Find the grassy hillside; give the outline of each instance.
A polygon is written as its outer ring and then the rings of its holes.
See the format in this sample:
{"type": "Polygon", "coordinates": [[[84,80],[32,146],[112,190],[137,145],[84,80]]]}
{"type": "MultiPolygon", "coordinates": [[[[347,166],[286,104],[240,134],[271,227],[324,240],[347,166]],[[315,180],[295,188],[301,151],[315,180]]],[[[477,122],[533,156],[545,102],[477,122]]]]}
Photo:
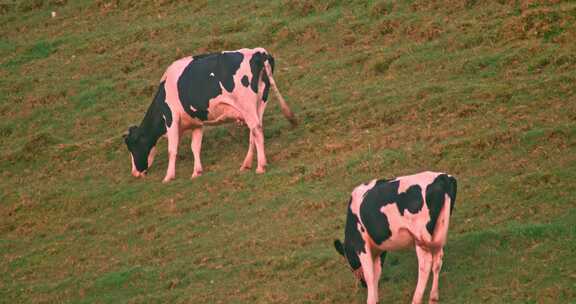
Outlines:
{"type": "MultiPolygon", "coordinates": [[[[0,3],[0,303],[362,303],[366,296],[333,248],[332,240],[343,236],[346,202],[353,187],[372,178],[392,177],[427,170],[447,171],[458,178],[459,190],[440,281],[440,296],[442,303],[574,303],[576,299],[576,1],[479,1],[471,0],[407,1],[170,1],[111,1],[21,0],[0,3]],[[186,55],[256,46],[266,47],[277,59],[276,81],[302,124],[292,130],[273,98],[264,119],[269,171],[263,175],[237,172],[247,149],[247,131],[233,126],[213,127],[206,132],[203,145],[204,177],[191,181],[193,160],[188,137],[181,143],[176,180],[166,185],[160,183],[167,166],[166,141],[162,141],[156,163],[146,179],[132,179],[127,151],[121,137],[130,124],[139,124],[165,69],[173,60],[186,55]]],[[[409,303],[417,278],[417,264],[413,250],[389,254],[380,286],[380,300],[385,303],[409,303]]]]}

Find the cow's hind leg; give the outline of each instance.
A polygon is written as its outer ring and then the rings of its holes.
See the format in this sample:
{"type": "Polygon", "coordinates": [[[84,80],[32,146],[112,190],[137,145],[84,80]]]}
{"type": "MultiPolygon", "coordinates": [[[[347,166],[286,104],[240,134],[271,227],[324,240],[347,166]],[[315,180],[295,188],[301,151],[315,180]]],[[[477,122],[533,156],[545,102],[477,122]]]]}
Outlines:
{"type": "Polygon", "coordinates": [[[418,260],[419,272],[417,285],[413,297],[412,304],[418,304],[422,303],[423,294],[427,285],[428,280],[432,264],[432,254],[428,251],[422,247],[417,245],[416,248],[416,252],[418,260]]]}
{"type": "Polygon", "coordinates": [[[432,268],[433,276],[432,287],[431,287],[429,303],[431,304],[436,303],[438,303],[439,299],[438,283],[439,277],[439,273],[441,269],[442,265],[443,255],[443,248],[440,248],[440,249],[432,253],[432,268]]]}
{"type": "MultiPolygon", "coordinates": [[[[252,168],[253,157],[255,144],[255,138],[252,131],[250,133],[249,146],[248,151],[241,167],[240,170],[241,171],[247,170],[252,168]]],[[[261,127],[262,126],[263,120],[263,116],[266,105],[267,104],[261,100],[263,99],[260,99],[257,110],[260,123],[261,127]]]]}
{"type": "Polygon", "coordinates": [[[163,182],[166,183],[175,178],[175,165],[177,157],[178,147],[180,134],[179,125],[179,120],[175,118],[170,128],[167,129],[168,145],[169,162],[168,167],[165,178],[164,178],[163,182]]]}
{"type": "Polygon", "coordinates": [[[256,173],[263,173],[266,171],[267,161],[265,153],[264,144],[264,135],[262,125],[259,123],[256,127],[251,130],[252,131],[254,135],[254,139],[257,153],[257,166],[256,173]]]}
{"type": "Polygon", "coordinates": [[[264,145],[264,135],[262,125],[256,111],[254,111],[252,116],[246,118],[246,123],[251,133],[250,136],[252,136],[254,140],[254,144],[256,148],[257,156],[257,161],[258,167],[257,165],[256,173],[264,173],[266,170],[267,162],[265,154],[264,145]]]}
{"type": "Polygon", "coordinates": [[[249,139],[249,145],[247,153],[242,165],[240,169],[240,171],[244,171],[250,169],[252,166],[254,149],[254,145],[255,145],[254,141],[254,137],[252,132],[250,132],[249,139]]]}
{"type": "Polygon", "coordinates": [[[203,170],[201,162],[201,149],[203,134],[203,127],[199,127],[192,130],[192,134],[191,147],[193,153],[194,159],[194,169],[191,179],[202,175],[203,170]]]}

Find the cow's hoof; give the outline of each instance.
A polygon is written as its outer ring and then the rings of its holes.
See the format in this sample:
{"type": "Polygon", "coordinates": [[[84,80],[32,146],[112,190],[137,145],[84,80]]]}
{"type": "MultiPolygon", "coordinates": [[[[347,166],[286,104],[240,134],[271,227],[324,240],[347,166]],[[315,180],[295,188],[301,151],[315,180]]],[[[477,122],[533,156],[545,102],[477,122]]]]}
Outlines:
{"type": "Polygon", "coordinates": [[[169,182],[173,179],[175,178],[173,177],[165,177],[162,182],[163,183],[165,184],[169,182]]]}
{"type": "Polygon", "coordinates": [[[239,170],[240,172],[244,172],[249,170],[252,168],[248,166],[241,166],[239,170]]]}
{"type": "Polygon", "coordinates": [[[255,172],[257,173],[255,174],[262,174],[266,172],[266,169],[264,168],[257,168],[255,172]]]}
{"type": "Polygon", "coordinates": [[[194,172],[191,177],[191,179],[194,179],[201,176],[203,172],[201,171],[197,171],[199,172],[194,172]]]}

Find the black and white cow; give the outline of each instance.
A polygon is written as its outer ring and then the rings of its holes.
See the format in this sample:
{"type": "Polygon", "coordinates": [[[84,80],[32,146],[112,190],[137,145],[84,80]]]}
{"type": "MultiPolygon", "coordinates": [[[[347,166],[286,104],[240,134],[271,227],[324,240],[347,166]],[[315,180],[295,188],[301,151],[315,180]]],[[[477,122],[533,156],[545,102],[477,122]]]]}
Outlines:
{"type": "Polygon", "coordinates": [[[438,302],[438,277],[442,264],[443,248],[446,243],[450,217],[456,199],[457,185],[455,178],[444,173],[424,172],[418,174],[400,177],[392,180],[373,180],[354,189],[348,206],[344,241],[343,245],[338,239],[334,243],[337,251],[345,257],[357,279],[366,284],[368,288],[367,304],[378,303],[378,285],[383,259],[387,251],[393,251],[413,246],[415,247],[419,266],[418,282],[411,303],[421,303],[431,269],[434,275],[430,295],[430,303],[438,302]]]}
{"type": "Polygon", "coordinates": [[[230,51],[187,57],[176,61],[169,66],[161,79],[160,85],[155,97],[139,127],[131,126],[125,139],[132,160],[132,175],[137,177],[145,175],[154,160],[155,146],[159,137],[166,134],[168,138],[169,163],[164,182],[168,182],[175,177],[175,168],[179,139],[185,130],[192,129],[192,142],[191,146],[194,157],[194,169],[192,177],[196,177],[202,174],[200,154],[204,125],[215,125],[233,121],[245,123],[250,131],[249,148],[240,170],[250,169],[252,165],[254,146],[257,153],[257,173],[263,173],[267,164],[264,148],[264,138],[262,126],[264,110],[266,106],[270,88],[273,88],[285,117],[295,126],[296,121],[292,112],[279,92],[272,76],[274,65],[274,58],[263,48],[230,51]]]}

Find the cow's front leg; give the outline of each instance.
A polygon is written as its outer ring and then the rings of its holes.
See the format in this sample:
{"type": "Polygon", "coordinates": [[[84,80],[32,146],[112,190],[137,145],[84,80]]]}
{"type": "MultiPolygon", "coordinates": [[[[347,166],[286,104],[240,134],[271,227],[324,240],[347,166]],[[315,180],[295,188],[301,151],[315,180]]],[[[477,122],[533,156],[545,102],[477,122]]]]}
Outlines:
{"type": "Polygon", "coordinates": [[[240,170],[241,171],[249,170],[252,166],[253,159],[254,143],[254,137],[252,132],[250,132],[249,139],[249,145],[247,153],[240,170]]]}
{"type": "Polygon", "coordinates": [[[367,249],[367,253],[360,253],[359,258],[361,263],[365,281],[367,285],[368,294],[367,299],[367,304],[376,304],[378,301],[378,284],[375,284],[374,261],[372,256],[367,249]]]}
{"type": "Polygon", "coordinates": [[[432,264],[432,254],[424,249],[423,247],[416,245],[416,251],[418,262],[419,269],[418,280],[416,288],[413,297],[412,304],[421,304],[423,296],[428,280],[432,264]]]}
{"type": "Polygon", "coordinates": [[[167,129],[168,145],[168,152],[169,160],[168,167],[165,178],[164,177],[163,183],[166,183],[175,178],[175,165],[177,156],[179,140],[180,135],[179,124],[178,120],[174,119],[171,127],[167,129]]]}
{"type": "Polygon", "coordinates": [[[201,153],[201,149],[203,134],[203,127],[199,127],[192,130],[192,134],[191,147],[193,153],[194,159],[194,170],[191,178],[194,178],[202,175],[203,170],[202,167],[200,155],[201,153]]]}

